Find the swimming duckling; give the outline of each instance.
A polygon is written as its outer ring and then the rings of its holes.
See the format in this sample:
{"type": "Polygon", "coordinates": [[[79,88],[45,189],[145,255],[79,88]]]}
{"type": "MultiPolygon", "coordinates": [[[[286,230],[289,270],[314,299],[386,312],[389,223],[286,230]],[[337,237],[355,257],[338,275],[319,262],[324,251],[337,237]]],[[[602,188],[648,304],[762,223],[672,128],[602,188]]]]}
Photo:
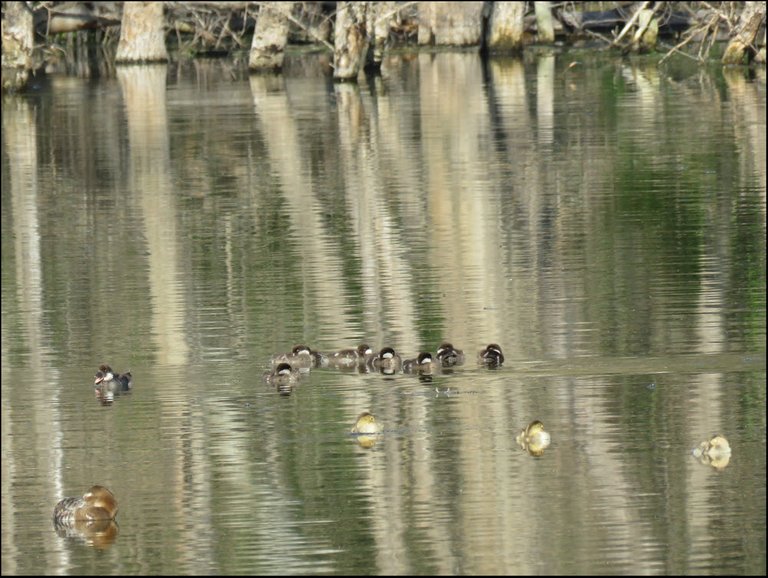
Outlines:
{"type": "Polygon", "coordinates": [[[545,431],[543,423],[538,420],[532,422],[516,436],[516,440],[519,445],[530,454],[536,456],[542,455],[544,451],[551,443],[551,437],[549,433],[545,431]]]}
{"type": "Polygon", "coordinates": [[[328,361],[328,366],[343,370],[350,370],[361,369],[373,355],[373,350],[368,344],[362,343],[355,349],[344,349],[327,355],[328,361]]]}
{"type": "Polygon", "coordinates": [[[357,418],[355,424],[350,432],[355,435],[356,442],[363,448],[371,448],[378,440],[378,435],[381,431],[374,415],[366,411],[360,414],[357,418]]]}
{"type": "Polygon", "coordinates": [[[495,343],[491,343],[478,352],[478,362],[481,364],[491,368],[496,368],[502,365],[504,361],[504,356],[500,346],[495,343]]]}
{"type": "Polygon", "coordinates": [[[731,448],[727,439],[723,436],[718,434],[709,439],[700,443],[698,447],[693,450],[692,454],[704,464],[709,465],[719,470],[723,469],[729,464],[731,453],[731,448]]]}
{"type": "Polygon", "coordinates": [[[454,348],[452,344],[448,342],[444,342],[437,348],[436,357],[443,368],[450,367],[459,365],[463,365],[465,359],[463,351],[458,349],[454,348]]]}
{"type": "Polygon", "coordinates": [[[129,391],[132,387],[132,375],[130,371],[120,374],[116,372],[107,364],[101,364],[95,375],[94,381],[94,385],[100,387],[104,392],[109,391],[113,393],[124,393],[129,391]]]}
{"type": "Polygon", "coordinates": [[[288,363],[292,368],[297,369],[303,373],[309,372],[310,368],[314,368],[327,366],[328,361],[327,356],[319,352],[311,350],[308,345],[295,345],[290,353],[275,354],[272,358],[272,365],[275,366],[281,363],[288,363]]]}
{"type": "Polygon", "coordinates": [[[430,352],[421,352],[416,359],[411,359],[403,361],[403,372],[406,373],[431,374],[439,371],[439,366],[435,359],[430,352]]]}
{"type": "Polygon", "coordinates": [[[300,372],[287,363],[279,363],[272,371],[264,373],[264,379],[267,384],[274,386],[281,395],[289,395],[295,386],[299,383],[300,377],[300,372]]]}
{"type": "Polygon", "coordinates": [[[350,433],[357,434],[377,434],[381,432],[378,424],[374,415],[367,411],[365,411],[359,414],[353,427],[350,433]]]}
{"type": "Polygon", "coordinates": [[[105,487],[100,485],[94,485],[81,497],[70,497],[64,498],[57,503],[53,512],[54,526],[72,527],[77,522],[86,522],[98,520],[110,520],[114,519],[118,510],[117,501],[113,493],[105,487]]]}
{"type": "Polygon", "coordinates": [[[379,353],[371,357],[368,364],[371,368],[386,375],[391,375],[402,369],[402,361],[400,355],[391,347],[383,347],[379,353]]]}

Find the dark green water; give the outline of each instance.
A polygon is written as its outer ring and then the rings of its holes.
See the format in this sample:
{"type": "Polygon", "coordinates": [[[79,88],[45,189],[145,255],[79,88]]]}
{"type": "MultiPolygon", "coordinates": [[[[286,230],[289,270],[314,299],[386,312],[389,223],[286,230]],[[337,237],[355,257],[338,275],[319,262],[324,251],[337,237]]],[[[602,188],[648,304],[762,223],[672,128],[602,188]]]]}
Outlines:
{"type": "Polygon", "coordinates": [[[2,574],[691,574],[765,574],[766,505],[766,165],[765,81],[613,58],[563,54],[484,63],[475,55],[442,53],[392,57],[380,77],[335,87],[321,55],[292,59],[283,77],[252,77],[226,62],[118,69],[116,78],[52,77],[31,96],[3,99],[2,214],[2,574]],[[413,356],[447,339],[466,351],[466,365],[427,379],[313,369],[290,396],[280,396],[261,381],[271,356],[302,342],[325,352],[367,343],[413,356]],[[94,482],[110,487],[119,499],[118,530],[109,535],[60,537],[50,524],[53,507],[62,496],[82,494],[94,482]],[[93,374],[103,362],[134,374],[134,390],[105,407],[94,397],[93,374]],[[733,453],[718,469],[693,457],[691,449],[718,432],[728,438],[733,453]],[[534,418],[543,421],[553,443],[538,457],[525,452],[514,438],[534,418]],[[347,432],[364,409],[375,413],[385,430],[366,448],[347,432]],[[475,353],[491,341],[503,346],[506,362],[496,371],[476,366],[475,353]]]}

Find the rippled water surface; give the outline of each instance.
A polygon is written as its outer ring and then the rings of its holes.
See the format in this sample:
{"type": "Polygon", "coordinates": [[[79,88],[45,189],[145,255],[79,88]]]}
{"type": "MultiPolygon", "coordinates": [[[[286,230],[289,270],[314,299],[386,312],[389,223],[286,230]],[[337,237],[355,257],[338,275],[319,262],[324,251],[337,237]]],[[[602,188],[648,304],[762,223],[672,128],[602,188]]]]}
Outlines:
{"type": "Polygon", "coordinates": [[[117,70],[115,78],[51,77],[28,96],[3,97],[2,180],[2,574],[765,574],[766,434],[765,305],[766,254],[765,79],[601,56],[562,53],[483,62],[476,54],[392,55],[380,75],[353,85],[333,85],[324,55],[291,57],[283,76],[253,77],[224,60],[117,70]],[[390,345],[407,358],[435,349],[446,339],[466,352],[464,365],[429,376],[313,368],[287,396],[263,383],[272,355],[304,342],[325,353],[367,342],[377,350],[390,345]],[[119,499],[117,524],[107,530],[56,533],[50,515],[60,497],[81,494],[94,483],[107,485],[119,499]],[[94,393],[93,376],[101,362],[133,373],[134,389],[105,403],[94,393]],[[691,450],[718,433],[728,438],[732,453],[724,458],[695,457],[691,450]],[[535,419],[543,422],[552,442],[540,450],[516,438],[535,419]],[[478,366],[475,354],[492,341],[502,346],[506,360],[498,370],[478,366]],[[349,432],[362,411],[374,413],[383,431],[367,438],[349,432]]]}

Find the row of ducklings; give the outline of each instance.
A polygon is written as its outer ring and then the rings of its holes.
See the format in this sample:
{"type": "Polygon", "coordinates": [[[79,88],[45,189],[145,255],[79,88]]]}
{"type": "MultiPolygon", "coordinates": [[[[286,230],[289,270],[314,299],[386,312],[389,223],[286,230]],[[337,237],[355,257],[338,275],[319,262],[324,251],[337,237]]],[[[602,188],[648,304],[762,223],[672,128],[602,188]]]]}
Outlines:
{"type": "MultiPolygon", "coordinates": [[[[397,373],[426,374],[438,373],[442,369],[463,365],[465,361],[465,353],[448,342],[443,342],[434,354],[428,351],[422,351],[417,357],[405,360],[391,347],[384,347],[377,354],[369,345],[364,343],[353,349],[344,349],[330,353],[323,353],[316,351],[305,345],[296,345],[291,352],[273,355],[271,359],[272,369],[264,374],[265,381],[279,389],[293,386],[297,383],[302,373],[306,373],[313,368],[332,368],[346,371],[377,372],[387,375],[392,375],[397,373]]],[[[501,347],[492,342],[478,352],[477,360],[480,365],[492,368],[499,368],[505,360],[501,347]]]]}

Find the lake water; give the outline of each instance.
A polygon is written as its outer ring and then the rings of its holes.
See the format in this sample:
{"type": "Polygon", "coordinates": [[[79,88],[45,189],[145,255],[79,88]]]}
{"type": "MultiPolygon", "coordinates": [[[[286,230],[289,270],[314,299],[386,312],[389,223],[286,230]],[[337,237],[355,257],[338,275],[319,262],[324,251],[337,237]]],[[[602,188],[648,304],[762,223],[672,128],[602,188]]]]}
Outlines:
{"type": "Polygon", "coordinates": [[[119,69],[111,76],[52,75],[27,96],[4,96],[2,115],[2,574],[766,574],[766,96],[764,75],[653,63],[604,54],[562,52],[484,62],[474,53],[400,54],[386,59],[382,74],[354,84],[334,85],[326,55],[291,55],[283,76],[249,76],[240,62],[212,61],[119,69]],[[272,355],[302,343],[324,352],[358,345],[392,346],[405,357],[435,350],[444,339],[465,350],[466,364],[432,376],[312,369],[290,395],[280,395],[262,381],[272,355]],[[50,517],[60,497],[83,494],[92,484],[107,485],[120,501],[116,524],[98,531],[57,534],[50,517]],[[133,373],[134,389],[105,404],[94,394],[94,374],[101,362],[133,373]],[[543,451],[525,451],[515,436],[533,420],[541,420],[552,439],[543,451]],[[691,450],[718,433],[730,441],[731,455],[717,461],[694,457],[691,450]],[[373,412],[384,431],[365,440],[349,433],[358,413],[373,412]],[[478,366],[475,353],[492,341],[502,346],[506,360],[498,370],[478,366]]]}

